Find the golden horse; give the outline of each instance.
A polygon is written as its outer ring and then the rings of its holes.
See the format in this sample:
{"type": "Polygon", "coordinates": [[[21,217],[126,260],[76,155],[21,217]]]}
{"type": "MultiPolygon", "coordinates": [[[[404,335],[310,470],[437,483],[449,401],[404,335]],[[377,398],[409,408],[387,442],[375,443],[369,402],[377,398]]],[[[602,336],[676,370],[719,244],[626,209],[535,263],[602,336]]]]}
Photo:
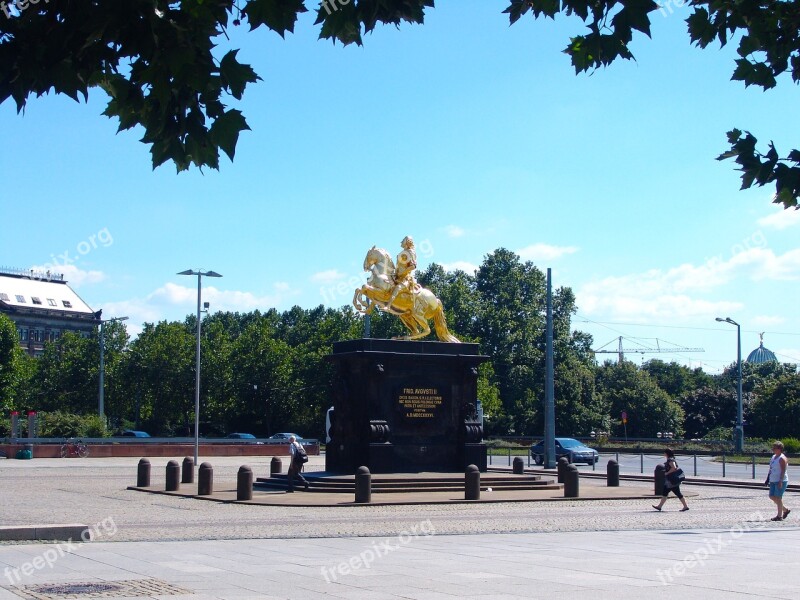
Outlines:
{"type": "Polygon", "coordinates": [[[385,250],[373,246],[368,252],[364,261],[364,270],[372,272],[366,284],[355,290],[353,305],[361,314],[370,314],[376,306],[381,310],[398,316],[410,334],[397,339],[414,340],[426,337],[431,331],[428,321],[432,318],[437,336],[442,342],[461,343],[458,339],[448,331],[442,303],[428,288],[421,287],[412,293],[405,290],[398,295],[390,308],[386,308],[395,285],[395,266],[391,257],[385,250]]]}

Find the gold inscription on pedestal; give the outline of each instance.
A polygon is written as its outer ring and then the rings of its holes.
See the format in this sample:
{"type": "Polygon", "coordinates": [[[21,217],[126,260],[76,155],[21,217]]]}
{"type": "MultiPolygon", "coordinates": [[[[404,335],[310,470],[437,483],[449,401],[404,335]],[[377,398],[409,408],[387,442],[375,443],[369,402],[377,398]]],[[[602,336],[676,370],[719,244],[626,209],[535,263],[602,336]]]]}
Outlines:
{"type": "Polygon", "coordinates": [[[442,404],[443,400],[437,388],[402,388],[401,392],[398,397],[398,401],[404,412],[404,416],[408,418],[434,418],[436,409],[442,404]]]}

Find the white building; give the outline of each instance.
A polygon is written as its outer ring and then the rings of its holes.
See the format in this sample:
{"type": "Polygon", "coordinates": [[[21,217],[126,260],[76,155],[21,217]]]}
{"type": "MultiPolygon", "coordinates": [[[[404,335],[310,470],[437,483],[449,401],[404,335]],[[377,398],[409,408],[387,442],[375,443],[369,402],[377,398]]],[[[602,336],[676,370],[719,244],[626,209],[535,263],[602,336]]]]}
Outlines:
{"type": "Polygon", "coordinates": [[[93,311],[63,279],[63,275],[30,271],[7,269],[0,269],[0,313],[5,314],[16,324],[21,347],[30,355],[36,356],[42,353],[45,342],[56,342],[65,332],[76,332],[86,337],[92,334],[100,323],[102,311],[93,311]]]}

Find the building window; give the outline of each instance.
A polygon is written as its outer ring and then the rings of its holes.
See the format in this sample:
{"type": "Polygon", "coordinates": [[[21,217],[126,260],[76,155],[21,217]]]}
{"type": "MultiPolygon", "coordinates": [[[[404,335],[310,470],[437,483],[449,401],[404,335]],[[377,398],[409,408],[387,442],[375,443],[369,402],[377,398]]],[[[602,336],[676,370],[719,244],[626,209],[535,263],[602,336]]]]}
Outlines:
{"type": "Polygon", "coordinates": [[[28,340],[28,329],[26,328],[22,328],[18,330],[19,332],[19,337],[21,342],[27,342],[28,340]]]}
{"type": "Polygon", "coordinates": [[[47,299],[49,305],[53,307],[57,307],[57,303],[54,299],[50,298],[47,299]]]}
{"type": "Polygon", "coordinates": [[[42,304],[42,302],[40,298],[36,297],[32,297],[31,299],[33,304],[40,305],[42,304]]]}
{"type": "Polygon", "coordinates": [[[5,293],[0,292],[0,300],[8,302],[9,300],[9,296],[5,293]]]}
{"type": "Polygon", "coordinates": [[[72,308],[72,306],[71,301],[65,300],[62,301],[64,307],[68,308],[72,308]]]}
{"type": "Polygon", "coordinates": [[[26,302],[24,296],[22,295],[15,295],[17,302],[21,303],[25,303],[26,302]]]}
{"type": "Polygon", "coordinates": [[[31,333],[31,337],[32,341],[36,342],[40,342],[42,341],[42,337],[41,332],[39,329],[34,329],[31,333]]]}

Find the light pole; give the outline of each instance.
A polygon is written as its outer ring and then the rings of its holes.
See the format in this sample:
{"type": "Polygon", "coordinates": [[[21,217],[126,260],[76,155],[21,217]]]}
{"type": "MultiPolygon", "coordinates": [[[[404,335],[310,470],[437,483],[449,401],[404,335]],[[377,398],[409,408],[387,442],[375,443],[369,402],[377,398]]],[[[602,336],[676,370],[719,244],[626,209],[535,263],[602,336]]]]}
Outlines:
{"type": "Polygon", "coordinates": [[[124,316],[105,320],[100,320],[99,325],[99,349],[100,353],[99,370],[98,408],[98,414],[101,419],[105,418],[104,411],[104,332],[103,325],[107,323],[127,320],[128,316],[124,316]]]}
{"type": "Polygon", "coordinates": [[[196,370],[195,393],[195,426],[194,430],[195,436],[194,463],[195,468],[198,464],[199,446],[199,414],[200,392],[200,381],[201,315],[201,280],[202,276],[213,277],[222,277],[222,275],[213,271],[187,270],[176,274],[181,275],[186,275],[197,276],[197,319],[196,342],[196,370]]]}
{"type": "Polygon", "coordinates": [[[743,444],[744,440],[743,423],[742,388],[742,372],[741,349],[741,334],[740,325],[729,317],[723,319],[717,316],[716,321],[728,323],[737,326],[737,369],[738,373],[737,394],[737,418],[735,428],[735,437],[734,442],[736,452],[740,453],[743,452],[743,444]]]}

